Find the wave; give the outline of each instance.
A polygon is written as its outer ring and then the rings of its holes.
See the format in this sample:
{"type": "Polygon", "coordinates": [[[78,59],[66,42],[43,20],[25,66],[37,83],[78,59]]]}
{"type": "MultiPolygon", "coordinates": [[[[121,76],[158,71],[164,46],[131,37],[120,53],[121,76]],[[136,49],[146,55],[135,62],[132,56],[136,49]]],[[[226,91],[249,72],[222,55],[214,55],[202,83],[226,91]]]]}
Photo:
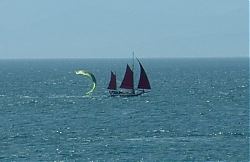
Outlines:
{"type": "Polygon", "coordinates": [[[62,95],[58,94],[60,95],[53,95],[46,97],[50,99],[63,98],[82,98],[97,99],[102,99],[108,96],[105,95],[94,95],[96,96],[92,95],[83,95],[85,96],[79,95],[72,95],[60,94],[62,95]]]}
{"type": "Polygon", "coordinates": [[[82,96],[68,95],[53,95],[46,97],[50,99],[64,98],[88,98],[88,96],[82,96]]]}
{"type": "Polygon", "coordinates": [[[19,98],[30,99],[40,98],[37,96],[33,96],[23,95],[19,95],[19,98]]]}
{"type": "Polygon", "coordinates": [[[202,141],[208,141],[212,139],[220,138],[224,137],[226,138],[230,137],[241,138],[250,138],[248,134],[240,133],[230,132],[226,133],[218,132],[220,133],[215,133],[204,135],[195,135],[179,136],[175,136],[163,137],[159,136],[145,137],[140,137],[124,139],[127,141],[149,141],[147,142],[154,141],[180,141],[184,142],[197,141],[197,140],[202,141]]]}

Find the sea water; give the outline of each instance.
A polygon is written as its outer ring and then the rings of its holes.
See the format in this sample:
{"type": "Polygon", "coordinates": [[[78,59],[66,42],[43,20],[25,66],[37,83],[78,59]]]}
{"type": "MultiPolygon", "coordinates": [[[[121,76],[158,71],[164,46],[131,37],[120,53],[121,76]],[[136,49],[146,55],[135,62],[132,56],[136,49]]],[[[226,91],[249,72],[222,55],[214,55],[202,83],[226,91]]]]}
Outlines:
{"type": "MultiPolygon", "coordinates": [[[[143,161],[249,161],[249,67],[248,58],[215,59],[140,59],[148,75],[152,88],[151,92],[137,97],[110,97],[106,88],[110,78],[110,70],[116,72],[118,86],[124,75],[126,64],[133,62],[129,59],[70,59],[48,60],[0,60],[0,161],[143,161]],[[88,77],[76,75],[74,71],[79,69],[88,70],[94,74],[97,81],[97,87],[93,94],[89,96],[84,95],[91,88],[92,82],[88,77]]],[[[135,61],[135,86],[138,82],[139,66],[135,61]]]]}

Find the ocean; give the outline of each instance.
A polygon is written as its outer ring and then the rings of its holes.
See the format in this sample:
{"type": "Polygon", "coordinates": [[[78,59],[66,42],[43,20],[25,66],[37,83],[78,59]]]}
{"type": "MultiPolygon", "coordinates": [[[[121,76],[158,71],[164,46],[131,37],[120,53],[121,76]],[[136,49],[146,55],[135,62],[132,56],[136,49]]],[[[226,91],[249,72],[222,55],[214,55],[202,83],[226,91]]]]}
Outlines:
{"type": "MultiPolygon", "coordinates": [[[[151,92],[137,97],[110,97],[107,90],[111,69],[117,73],[118,86],[123,78],[127,63],[132,63],[131,59],[84,59],[4,60],[0,60],[0,161],[105,161],[109,162],[116,161],[209,161],[249,161],[249,58],[222,58],[200,59],[196,58],[182,59],[165,59],[140,59],[146,71],[152,87],[151,92]],[[79,69],[88,70],[96,76],[97,86],[92,95],[86,97],[85,93],[91,88],[92,81],[87,77],[76,75],[74,71],[79,69]]],[[[135,61],[135,86],[138,82],[139,65],[135,61]]]]}

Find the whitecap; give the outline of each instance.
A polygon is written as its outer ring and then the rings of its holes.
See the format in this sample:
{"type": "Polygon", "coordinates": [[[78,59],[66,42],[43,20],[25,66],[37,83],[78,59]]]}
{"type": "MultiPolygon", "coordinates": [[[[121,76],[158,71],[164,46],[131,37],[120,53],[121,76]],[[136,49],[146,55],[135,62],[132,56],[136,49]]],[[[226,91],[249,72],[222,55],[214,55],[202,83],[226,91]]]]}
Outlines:
{"type": "Polygon", "coordinates": [[[81,96],[67,95],[52,95],[47,97],[51,99],[64,98],[87,98],[85,96],[81,96]]]}

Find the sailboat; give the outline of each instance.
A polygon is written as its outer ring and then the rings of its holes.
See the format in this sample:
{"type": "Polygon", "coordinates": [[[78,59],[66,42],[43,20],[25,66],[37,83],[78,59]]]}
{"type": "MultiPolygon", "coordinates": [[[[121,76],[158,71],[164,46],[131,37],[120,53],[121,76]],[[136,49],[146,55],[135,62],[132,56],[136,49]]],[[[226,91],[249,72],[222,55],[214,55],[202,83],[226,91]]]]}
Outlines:
{"type": "Polygon", "coordinates": [[[134,83],[134,56],[133,58],[133,66],[132,70],[128,64],[127,63],[126,70],[126,71],[122,82],[119,89],[117,87],[116,79],[116,75],[115,73],[111,71],[111,76],[109,84],[107,89],[109,90],[110,96],[122,96],[127,97],[134,96],[138,96],[144,93],[148,93],[151,88],[147,75],[141,63],[138,58],[137,60],[140,66],[140,76],[137,88],[135,90],[134,83]]]}

